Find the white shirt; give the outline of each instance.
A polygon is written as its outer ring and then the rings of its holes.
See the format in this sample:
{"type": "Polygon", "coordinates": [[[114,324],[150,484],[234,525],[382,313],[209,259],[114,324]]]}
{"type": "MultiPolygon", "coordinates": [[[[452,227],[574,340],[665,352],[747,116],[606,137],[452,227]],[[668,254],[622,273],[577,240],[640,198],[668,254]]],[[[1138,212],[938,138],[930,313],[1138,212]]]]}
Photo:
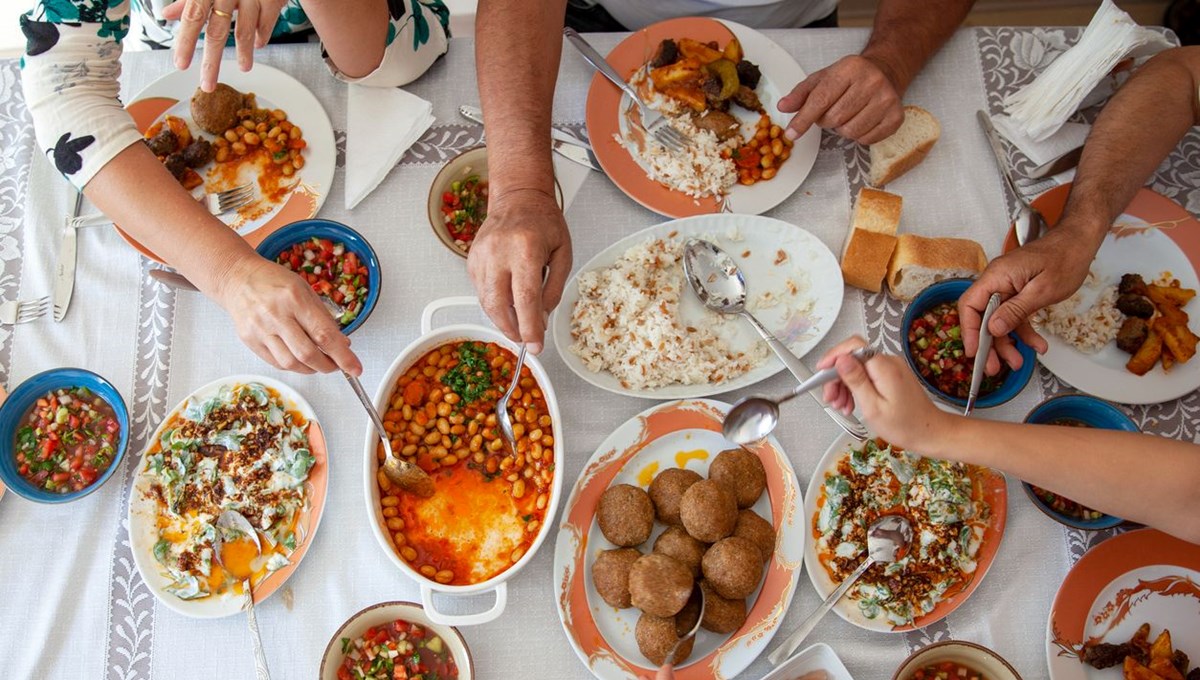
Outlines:
{"type": "Polygon", "coordinates": [[[598,0],[596,1],[618,21],[630,30],[638,30],[646,26],[666,19],[685,16],[706,16],[730,20],[756,28],[781,28],[800,27],[826,17],[836,9],[839,0],[598,0]]]}

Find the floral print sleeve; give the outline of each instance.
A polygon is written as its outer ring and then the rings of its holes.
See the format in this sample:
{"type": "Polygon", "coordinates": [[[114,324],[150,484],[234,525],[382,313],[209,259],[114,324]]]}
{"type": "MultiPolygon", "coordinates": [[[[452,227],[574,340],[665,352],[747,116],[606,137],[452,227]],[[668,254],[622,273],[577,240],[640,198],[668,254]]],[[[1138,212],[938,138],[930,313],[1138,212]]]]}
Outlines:
{"type": "Polygon", "coordinates": [[[404,85],[417,79],[447,50],[449,35],[449,10],[441,0],[387,0],[390,21],[387,36],[387,45],[383,61],[375,71],[361,78],[349,78],[340,73],[332,62],[326,57],[326,64],[337,78],[344,81],[375,87],[395,87],[404,85]]]}
{"type": "Polygon", "coordinates": [[[121,41],[129,30],[129,0],[42,0],[30,11],[19,18],[27,43],[26,51],[22,59],[22,87],[34,121],[38,145],[61,173],[81,190],[107,162],[141,137],[119,100],[121,41]]]}

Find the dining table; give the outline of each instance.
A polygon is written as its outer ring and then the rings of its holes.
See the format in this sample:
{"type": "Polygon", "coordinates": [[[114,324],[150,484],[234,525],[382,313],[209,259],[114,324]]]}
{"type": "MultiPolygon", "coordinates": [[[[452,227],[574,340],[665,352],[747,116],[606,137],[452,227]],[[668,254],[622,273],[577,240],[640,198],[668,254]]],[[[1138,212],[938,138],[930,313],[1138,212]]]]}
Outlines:
{"type": "MultiPolygon", "coordinates": [[[[309,401],[323,426],[328,445],[329,483],[323,521],[303,562],[280,591],[257,607],[257,620],[274,678],[313,678],[334,631],[352,614],[379,601],[418,601],[418,585],[391,564],[373,535],[363,479],[367,417],[340,375],[296,375],[271,368],[240,342],[228,314],[201,295],[166,288],[147,275],[155,266],[126,244],[112,227],[80,230],[75,296],[65,319],[0,327],[0,382],[10,390],[33,374],[56,367],[84,367],[115,384],[130,409],[131,447],[110,482],[81,501],[56,505],[35,503],[9,492],[0,502],[0,665],[6,678],[82,678],[110,680],[252,677],[252,646],[243,617],[191,619],[161,605],[140,578],[131,552],[127,513],[137,462],[155,428],[186,395],[217,378],[256,373],[287,382],[309,401]]],[[[426,208],[432,179],[446,159],[483,141],[483,127],[457,116],[460,104],[479,104],[473,39],[454,38],[447,54],[407,90],[432,102],[436,120],[373,193],[352,210],[343,209],[348,86],[330,76],[317,44],[268,46],[254,58],[289,73],[311,90],[332,121],[338,151],[337,170],[320,217],[351,225],[368,239],[379,256],[383,282],[377,309],[352,339],[368,391],[374,392],[396,355],[419,334],[419,314],[435,298],[475,294],[463,259],[445,248],[430,229],[426,208]]],[[[886,188],[904,197],[901,232],[975,239],[991,258],[1000,255],[1016,202],[1007,192],[974,113],[1001,111],[1004,100],[1077,40],[1082,27],[970,27],[960,29],[916,77],[903,99],[931,111],[941,122],[941,137],[922,164],[886,188]]],[[[886,680],[915,649],[946,639],[973,641],[997,651],[1026,679],[1047,678],[1046,628],[1052,601],[1069,568],[1090,548],[1127,528],[1092,533],[1066,528],[1034,508],[1017,479],[1009,478],[1006,530],[995,561],[971,598],[949,616],[923,629],[891,634],[862,630],[831,614],[806,641],[828,643],[858,680],[886,680]]],[[[44,297],[52,290],[59,230],[75,196],[36,141],[16,59],[0,61],[0,300],[44,297]]],[[[553,535],[509,585],[507,609],[495,622],[461,629],[480,678],[582,678],[590,673],[569,645],[557,612],[553,535]]],[[[842,251],[856,194],[868,182],[869,150],[826,131],[813,169],[799,190],[766,214],[808,230],[836,254],[842,251]]],[[[570,372],[551,342],[539,356],[558,395],[562,422],[556,429],[565,444],[564,497],[597,447],[615,428],[656,402],[601,391],[570,372]]],[[[576,270],[613,241],[666,220],[631,201],[601,172],[591,172],[567,210],[576,270]]],[[[904,302],[848,287],[840,314],[808,362],[855,333],[887,352],[899,352],[904,302]]],[[[814,402],[796,399],[786,405],[776,435],[805,487],[839,429],[814,402]]],[[[764,30],[810,74],[864,47],[868,29],[764,30]]],[[[1156,172],[1149,187],[1200,215],[1200,130],[1194,128],[1156,172]]],[[[554,125],[585,135],[584,111],[593,72],[575,52],[564,47],[553,104],[554,125]]],[[[1200,425],[1200,397],[1194,392],[1181,399],[1151,406],[1121,407],[1147,433],[1195,442],[1200,425]]],[[[1008,403],[973,416],[1017,422],[1045,398],[1074,391],[1040,366],[1025,389],[1008,403]]],[[[123,102],[174,67],[167,51],[125,53],[120,77],[123,102]]],[[[777,633],[781,641],[820,601],[803,575],[777,633]]],[[[793,379],[783,372],[754,387],[713,397],[728,403],[748,394],[783,394],[793,379]]],[[[435,323],[489,323],[481,311],[469,307],[446,311],[435,323]]],[[[761,678],[772,669],[764,653],[737,677],[761,678]]],[[[489,598],[444,603],[450,612],[486,609],[489,598]]],[[[623,34],[587,35],[602,53],[617,45],[623,34]]],[[[1008,159],[1020,176],[1034,164],[1011,147],[1008,159]]],[[[1073,118],[1088,123],[1099,110],[1092,106],[1073,118]]],[[[1027,185],[1030,196],[1053,183],[1027,185]]]]}

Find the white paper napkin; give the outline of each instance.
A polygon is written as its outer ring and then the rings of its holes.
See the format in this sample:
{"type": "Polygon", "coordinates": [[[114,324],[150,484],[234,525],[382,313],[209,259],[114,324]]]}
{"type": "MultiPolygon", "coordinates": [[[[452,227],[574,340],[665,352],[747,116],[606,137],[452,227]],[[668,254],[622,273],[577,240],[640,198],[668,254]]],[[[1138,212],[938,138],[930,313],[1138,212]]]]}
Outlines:
{"type": "Polygon", "coordinates": [[[1106,77],[1117,63],[1125,59],[1149,56],[1172,46],[1161,34],[1142,27],[1110,0],[1104,0],[1076,45],[1058,56],[1032,83],[1005,98],[1005,110],[1011,116],[1015,130],[1035,141],[1044,141],[1058,130],[1100,81],[1106,77]]]}
{"type": "Polygon", "coordinates": [[[555,176],[563,195],[563,212],[566,213],[588,175],[594,171],[575,162],[567,159],[555,153],[553,157],[553,165],[555,176]]]}
{"type": "Polygon", "coordinates": [[[998,132],[1010,141],[1028,158],[1036,165],[1044,164],[1083,144],[1090,130],[1090,125],[1068,122],[1043,140],[1034,140],[1022,131],[1008,115],[996,114],[991,117],[993,124],[998,132]]]}
{"type": "Polygon", "coordinates": [[[348,122],[347,126],[345,204],[347,210],[352,209],[378,186],[408,149],[431,127],[435,120],[430,102],[397,88],[381,88],[350,84],[348,91],[348,122]]]}

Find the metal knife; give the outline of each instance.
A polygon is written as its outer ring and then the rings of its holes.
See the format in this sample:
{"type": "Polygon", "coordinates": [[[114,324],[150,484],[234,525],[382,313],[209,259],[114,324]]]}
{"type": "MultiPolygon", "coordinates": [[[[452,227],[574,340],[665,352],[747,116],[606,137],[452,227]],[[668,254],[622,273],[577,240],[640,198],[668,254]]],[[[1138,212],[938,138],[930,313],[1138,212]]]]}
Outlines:
{"type": "MultiPolygon", "coordinates": [[[[59,257],[56,265],[55,282],[53,293],[53,317],[55,322],[61,322],[64,318],[72,298],[77,259],[77,232],[70,224],[70,217],[64,223],[60,236],[59,257]]],[[[77,192],[76,199],[71,218],[78,217],[81,210],[83,197],[81,192],[77,192]]]]}
{"type": "Polygon", "coordinates": [[[1038,166],[1031,171],[1028,176],[1032,179],[1040,179],[1052,176],[1078,166],[1083,150],[1082,145],[1064,153],[1058,157],[1038,166]]]}
{"type": "Polygon", "coordinates": [[[149,276],[159,282],[172,288],[183,290],[198,292],[199,290],[196,286],[183,276],[174,272],[161,269],[150,269],[149,276]]]}
{"type": "MultiPolygon", "coordinates": [[[[552,127],[551,131],[552,145],[553,150],[566,158],[598,172],[604,172],[594,154],[590,145],[568,133],[552,127]],[[582,149],[582,153],[578,152],[574,148],[582,149]]],[[[458,110],[462,116],[476,123],[483,124],[483,113],[480,108],[469,105],[461,105],[458,110]]]]}

